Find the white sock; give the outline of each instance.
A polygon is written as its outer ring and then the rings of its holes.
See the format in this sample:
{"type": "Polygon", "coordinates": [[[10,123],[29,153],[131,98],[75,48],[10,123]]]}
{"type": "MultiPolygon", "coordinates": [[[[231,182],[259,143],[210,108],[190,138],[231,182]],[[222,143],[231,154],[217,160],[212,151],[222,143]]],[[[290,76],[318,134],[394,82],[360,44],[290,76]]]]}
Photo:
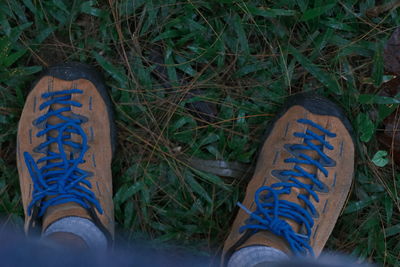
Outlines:
{"type": "Polygon", "coordinates": [[[290,259],[285,253],[280,250],[271,247],[265,246],[250,246],[248,247],[244,247],[233,253],[228,262],[228,267],[251,267],[261,263],[270,262],[277,262],[290,259]]]}
{"type": "Polygon", "coordinates": [[[61,232],[70,233],[75,235],[81,238],[87,245],[90,249],[101,250],[105,250],[107,247],[107,240],[104,234],[91,220],[79,217],[65,217],[58,220],[53,223],[46,229],[42,235],[42,237],[46,237],[54,233],[61,232]]]}

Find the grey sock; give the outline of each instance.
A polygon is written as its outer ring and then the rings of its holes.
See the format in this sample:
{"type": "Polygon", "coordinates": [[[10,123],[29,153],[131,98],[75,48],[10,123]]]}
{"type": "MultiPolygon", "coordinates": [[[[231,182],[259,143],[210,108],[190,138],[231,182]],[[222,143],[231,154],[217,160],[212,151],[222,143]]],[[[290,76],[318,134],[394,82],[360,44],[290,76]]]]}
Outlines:
{"type": "Polygon", "coordinates": [[[270,262],[275,262],[282,261],[290,259],[285,253],[280,250],[271,247],[265,246],[250,246],[238,250],[238,251],[234,252],[230,259],[229,258],[228,267],[251,267],[261,263],[270,262]]]}
{"type": "Polygon", "coordinates": [[[87,245],[90,249],[103,250],[107,249],[107,240],[103,232],[90,220],[84,218],[78,217],[65,217],[58,220],[53,223],[46,229],[42,235],[42,237],[46,237],[53,233],[62,232],[74,234],[84,240],[87,245]]]}

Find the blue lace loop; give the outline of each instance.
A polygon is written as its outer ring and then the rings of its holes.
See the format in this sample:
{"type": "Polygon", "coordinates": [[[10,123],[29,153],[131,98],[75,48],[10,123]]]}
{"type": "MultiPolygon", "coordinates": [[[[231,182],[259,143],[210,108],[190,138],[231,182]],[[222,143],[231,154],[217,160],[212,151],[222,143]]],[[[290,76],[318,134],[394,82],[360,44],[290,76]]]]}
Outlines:
{"type": "Polygon", "coordinates": [[[309,243],[311,235],[311,230],[314,224],[313,216],[317,216],[317,212],[309,197],[312,197],[316,202],[320,202],[315,189],[324,189],[324,184],[317,178],[315,174],[309,173],[298,164],[303,164],[312,165],[319,169],[327,178],[328,172],[325,167],[334,164],[334,161],[327,156],[323,151],[324,147],[332,151],[333,147],[329,142],[325,140],[325,136],[334,137],[337,135],[308,119],[298,119],[298,123],[304,124],[316,129],[324,134],[320,136],[308,128],[305,133],[294,133],[294,136],[303,138],[303,144],[296,144],[290,145],[291,154],[296,157],[285,159],[286,163],[295,163],[293,170],[288,170],[280,171],[280,175],[289,179],[266,186],[262,186],[255,192],[254,202],[257,208],[252,212],[240,203],[237,205],[250,215],[245,225],[238,230],[242,233],[248,229],[254,233],[263,230],[270,231],[276,235],[283,237],[288,243],[295,256],[300,256],[309,254],[314,256],[313,250],[309,243]],[[280,195],[285,194],[290,194],[293,187],[305,190],[307,194],[300,194],[296,197],[304,202],[305,206],[289,201],[280,199],[280,195]],[[284,219],[290,219],[305,227],[306,234],[301,234],[296,232],[284,219]],[[303,153],[299,153],[298,150],[311,150],[317,152],[320,157],[320,162],[303,153]],[[311,180],[312,184],[306,184],[298,180],[296,177],[306,178],[311,180]],[[314,144],[313,142],[318,141],[319,145],[314,144]]]}
{"type": "Polygon", "coordinates": [[[88,210],[92,204],[101,214],[103,212],[99,202],[91,190],[91,183],[86,179],[94,175],[92,173],[80,169],[79,165],[84,162],[84,156],[89,147],[87,143],[87,137],[80,125],[88,120],[86,117],[71,113],[67,116],[63,115],[63,112],[71,112],[71,106],[82,107],[81,103],[71,100],[73,94],[82,94],[84,91],[77,89],[71,89],[62,91],[43,93],[42,98],[46,101],[39,106],[40,111],[50,106],[49,111],[45,114],[41,116],[32,123],[41,130],[37,133],[36,137],[46,136],[46,140],[34,149],[34,151],[45,155],[35,162],[31,154],[24,152],[25,162],[34,185],[32,200],[28,207],[28,214],[31,215],[33,207],[37,205],[40,207],[38,215],[39,217],[43,216],[47,209],[51,206],[57,205],[69,202],[75,202],[88,210]],[[49,124],[47,121],[52,115],[57,117],[63,122],[53,125],[49,124]],[[71,142],[71,134],[79,135],[81,139],[81,143],[71,142]],[[54,110],[50,107],[54,104],[61,104],[67,106],[54,110]],[[57,144],[58,152],[52,151],[48,147],[53,144],[57,144]],[[58,131],[57,137],[50,137],[49,131],[58,131]],[[73,151],[68,154],[65,150],[66,145],[71,147],[73,151]]]}

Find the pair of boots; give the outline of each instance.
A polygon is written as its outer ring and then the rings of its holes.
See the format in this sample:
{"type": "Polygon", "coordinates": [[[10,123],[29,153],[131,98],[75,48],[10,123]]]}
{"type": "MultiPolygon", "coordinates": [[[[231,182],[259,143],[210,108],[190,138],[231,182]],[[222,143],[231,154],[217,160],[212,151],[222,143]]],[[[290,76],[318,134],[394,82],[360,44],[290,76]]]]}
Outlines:
{"type": "MultiPolygon", "coordinates": [[[[340,108],[323,97],[300,95],[290,98],[284,108],[270,125],[259,156],[255,172],[247,187],[246,194],[223,248],[222,263],[226,264],[234,252],[250,246],[265,246],[279,250],[290,256],[318,256],[330,235],[344,205],[351,186],[354,169],[354,147],[351,125],[340,108]]],[[[90,67],[77,63],[68,63],[48,68],[42,75],[28,95],[19,123],[17,142],[17,160],[25,218],[25,230],[27,234],[41,233],[64,218],[81,218],[89,220],[101,230],[110,245],[113,241],[114,233],[111,162],[115,147],[115,129],[110,100],[101,76],[90,67]]]]}

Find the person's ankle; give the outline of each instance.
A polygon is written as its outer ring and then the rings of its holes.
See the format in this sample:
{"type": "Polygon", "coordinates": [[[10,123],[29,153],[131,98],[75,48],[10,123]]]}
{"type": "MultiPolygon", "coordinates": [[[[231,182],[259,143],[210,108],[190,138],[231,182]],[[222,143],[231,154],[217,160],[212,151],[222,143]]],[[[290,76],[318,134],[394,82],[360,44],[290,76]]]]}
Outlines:
{"type": "MultiPolygon", "coordinates": [[[[90,220],[85,218],[75,217],[65,217],[58,220],[53,223],[43,231],[42,238],[45,239],[54,234],[64,233],[71,235],[67,237],[73,236],[77,237],[84,242],[86,248],[90,249],[99,250],[106,250],[108,246],[108,242],[106,237],[99,227],[90,220]]],[[[62,240],[66,235],[61,235],[62,240]]],[[[76,240],[71,242],[77,242],[76,240]]],[[[75,246],[79,248],[81,247],[75,246]]],[[[65,242],[69,243],[68,241],[65,242]]]]}

